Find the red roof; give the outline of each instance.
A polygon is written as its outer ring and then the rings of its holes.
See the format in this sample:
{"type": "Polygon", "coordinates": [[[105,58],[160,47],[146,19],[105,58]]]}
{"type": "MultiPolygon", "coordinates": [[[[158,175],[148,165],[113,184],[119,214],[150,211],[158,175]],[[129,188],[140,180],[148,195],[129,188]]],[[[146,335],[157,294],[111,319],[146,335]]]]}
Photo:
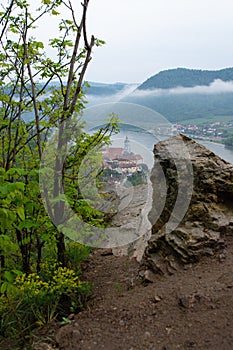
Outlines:
{"type": "Polygon", "coordinates": [[[125,150],[122,148],[110,147],[106,147],[103,151],[103,153],[102,154],[105,159],[107,158],[111,160],[118,159],[122,159],[134,161],[142,161],[143,159],[141,155],[132,153],[126,153],[122,152],[125,150]]]}

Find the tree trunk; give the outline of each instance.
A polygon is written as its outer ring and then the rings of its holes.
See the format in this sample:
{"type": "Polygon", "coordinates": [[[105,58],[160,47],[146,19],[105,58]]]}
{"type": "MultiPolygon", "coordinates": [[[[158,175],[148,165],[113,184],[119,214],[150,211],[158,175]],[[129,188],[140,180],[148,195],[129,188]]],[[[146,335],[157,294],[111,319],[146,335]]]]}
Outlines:
{"type": "Polygon", "coordinates": [[[41,263],[42,253],[42,249],[45,243],[44,241],[40,242],[39,238],[37,238],[37,264],[36,271],[37,269],[37,274],[39,274],[41,269],[41,263]]]}
{"type": "Polygon", "coordinates": [[[57,243],[57,258],[59,263],[64,267],[67,265],[66,252],[65,242],[64,238],[64,234],[60,232],[56,234],[57,243]]]}
{"type": "Polygon", "coordinates": [[[31,273],[30,262],[30,249],[28,249],[28,244],[23,244],[21,232],[22,231],[16,230],[16,233],[18,244],[19,245],[22,259],[22,269],[25,274],[28,275],[31,273]]]}

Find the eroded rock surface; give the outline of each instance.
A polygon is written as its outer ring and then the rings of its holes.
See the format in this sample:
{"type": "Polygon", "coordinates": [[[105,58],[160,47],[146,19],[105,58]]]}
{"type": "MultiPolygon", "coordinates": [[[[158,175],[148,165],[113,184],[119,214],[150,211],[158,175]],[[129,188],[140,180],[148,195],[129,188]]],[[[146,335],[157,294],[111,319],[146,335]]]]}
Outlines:
{"type": "Polygon", "coordinates": [[[203,146],[191,139],[183,135],[177,135],[155,145],[154,150],[155,164],[151,174],[151,178],[153,189],[153,205],[149,217],[152,224],[152,234],[143,258],[143,265],[154,272],[165,273],[173,273],[180,264],[186,264],[198,261],[203,255],[226,254],[226,237],[233,234],[233,165],[225,161],[203,146]]]}
{"type": "Polygon", "coordinates": [[[113,254],[117,256],[127,255],[130,257],[135,257],[139,261],[141,260],[146,246],[151,234],[151,223],[147,218],[152,206],[152,187],[150,182],[146,184],[132,187],[128,190],[124,188],[118,191],[120,202],[118,213],[113,218],[111,222],[111,228],[119,228],[119,232],[115,234],[122,237],[123,245],[119,240],[119,244],[114,247],[113,254]]]}

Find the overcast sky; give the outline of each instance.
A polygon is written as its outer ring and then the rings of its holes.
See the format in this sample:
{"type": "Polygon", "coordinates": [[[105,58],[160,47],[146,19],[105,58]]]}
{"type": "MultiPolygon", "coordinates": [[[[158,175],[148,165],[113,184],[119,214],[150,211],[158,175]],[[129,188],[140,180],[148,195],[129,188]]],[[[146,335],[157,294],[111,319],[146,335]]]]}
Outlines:
{"type": "Polygon", "coordinates": [[[89,32],[97,37],[106,41],[106,45],[100,48],[96,48],[93,55],[93,59],[88,69],[86,77],[89,81],[108,82],[125,82],[140,83],[161,70],[179,67],[209,69],[217,69],[233,66],[233,0],[131,0],[90,0],[88,15],[88,26],[89,32]]]}

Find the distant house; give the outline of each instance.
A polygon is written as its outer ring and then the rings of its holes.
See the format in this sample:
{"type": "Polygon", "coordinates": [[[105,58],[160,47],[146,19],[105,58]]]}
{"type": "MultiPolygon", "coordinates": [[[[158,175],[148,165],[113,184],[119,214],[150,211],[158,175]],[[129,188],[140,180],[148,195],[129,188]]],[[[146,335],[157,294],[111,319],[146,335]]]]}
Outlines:
{"type": "Polygon", "coordinates": [[[117,157],[122,155],[123,153],[123,148],[115,148],[111,147],[107,147],[103,149],[102,155],[104,160],[106,159],[111,160],[116,159],[117,157]]]}
{"type": "Polygon", "coordinates": [[[135,153],[131,152],[131,148],[130,141],[126,135],[126,138],[124,142],[124,148],[109,147],[105,147],[103,150],[102,154],[104,162],[105,161],[111,161],[119,159],[122,159],[134,162],[136,162],[136,164],[143,163],[143,157],[139,154],[133,154],[135,153]]]}
{"type": "Polygon", "coordinates": [[[136,162],[136,164],[143,163],[143,157],[141,155],[137,154],[135,154],[131,152],[132,153],[123,153],[120,158],[119,156],[116,158],[124,159],[129,161],[136,162]]]}
{"type": "Polygon", "coordinates": [[[131,160],[126,159],[122,158],[119,158],[118,161],[118,169],[124,174],[131,174],[139,171],[140,170],[137,166],[137,163],[131,160]]]}
{"type": "Polygon", "coordinates": [[[106,171],[104,176],[108,178],[108,184],[119,182],[124,179],[130,176],[134,176],[138,174],[143,174],[142,165],[147,166],[143,162],[143,157],[139,154],[134,154],[131,150],[130,140],[126,136],[124,143],[124,148],[109,147],[105,147],[102,152],[104,167],[106,171]]]}

